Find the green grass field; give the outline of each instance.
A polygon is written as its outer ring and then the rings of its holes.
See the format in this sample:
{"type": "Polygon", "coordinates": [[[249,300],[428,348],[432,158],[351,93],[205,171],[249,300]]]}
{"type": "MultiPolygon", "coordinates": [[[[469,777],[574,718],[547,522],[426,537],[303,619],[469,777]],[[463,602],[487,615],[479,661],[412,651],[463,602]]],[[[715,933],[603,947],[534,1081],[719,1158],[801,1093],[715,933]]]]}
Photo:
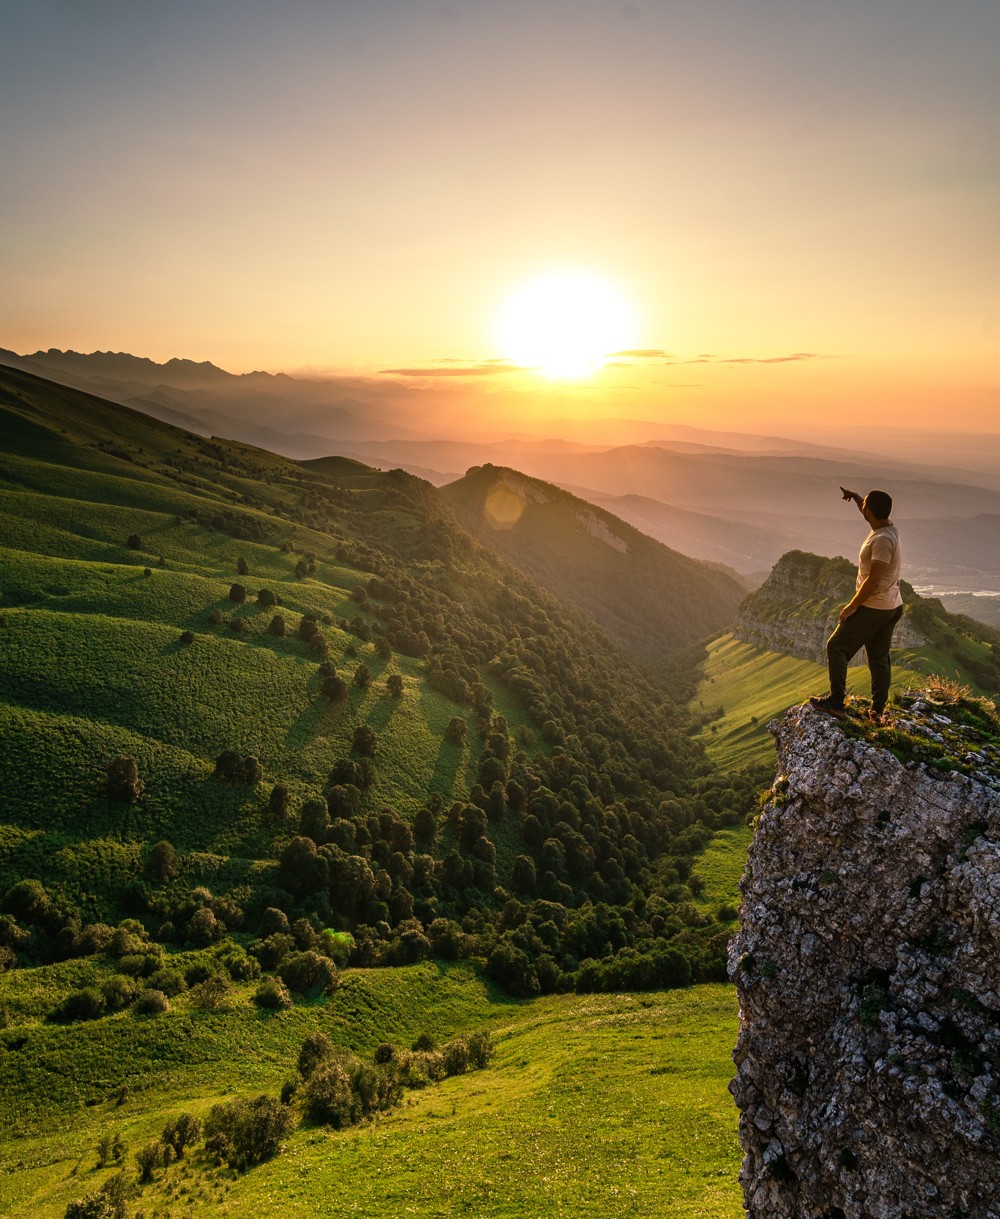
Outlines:
{"type": "MultiPolygon", "coordinates": [[[[766,727],[769,721],[814,694],[823,694],[827,688],[827,670],[817,663],[763,650],[727,634],[710,642],[693,708],[699,712],[711,712],[722,706],[723,714],[699,733],[711,759],[725,770],[756,763],[774,761],[773,746],[766,727]]],[[[921,683],[921,674],[907,666],[908,652],[894,665],[892,690],[901,692],[921,683]]],[[[870,691],[867,667],[855,666],[848,671],[848,693],[867,697],[870,691]]]]}
{"type": "MultiPolygon", "coordinates": [[[[471,1216],[668,1216],[734,1219],[742,1215],[735,1108],[727,1092],[736,1027],[735,995],[728,986],[708,986],[648,995],[558,996],[517,1003],[490,989],[470,966],[427,964],[404,969],[348,972],[334,997],[275,1016],[261,1015],[241,992],[227,1011],[199,1012],[179,1000],[168,1014],[146,1022],[128,1014],[66,1029],[29,1023],[3,1033],[0,1165],[0,1213],[58,1219],[71,1199],[93,1191],[112,1170],[97,1168],[96,1143],[101,1134],[120,1132],[133,1151],[182,1110],[204,1115],[221,1098],[276,1091],[293,1072],[298,1046],[317,1027],[359,1053],[369,1054],[381,1039],[405,1045],[423,1031],[443,1040],[459,1031],[490,1028],[497,1046],[488,1069],[405,1095],[404,1104],[374,1124],[342,1132],[303,1126],[289,1139],[284,1154],[241,1175],[188,1160],[159,1171],[134,1204],[147,1215],[182,1215],[471,1216]],[[116,1103],[123,1083],[131,1088],[126,1102],[116,1103]]],[[[56,980],[35,976],[33,984],[48,991],[56,980]]]]}

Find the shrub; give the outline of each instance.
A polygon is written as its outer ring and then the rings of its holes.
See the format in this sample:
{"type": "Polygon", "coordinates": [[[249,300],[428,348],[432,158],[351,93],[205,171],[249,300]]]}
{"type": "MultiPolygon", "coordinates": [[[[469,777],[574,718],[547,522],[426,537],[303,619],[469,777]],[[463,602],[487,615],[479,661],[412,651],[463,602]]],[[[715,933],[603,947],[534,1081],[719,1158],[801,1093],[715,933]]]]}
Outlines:
{"type": "Polygon", "coordinates": [[[195,637],[194,633],[190,630],[186,630],[180,635],[179,640],[180,644],[187,646],[193,644],[195,637]]]}
{"type": "Polygon", "coordinates": [[[276,1011],[289,1009],[292,1005],[292,998],[287,988],[281,980],[273,977],[268,977],[261,982],[254,994],[253,1001],[260,1008],[276,1011]]]}
{"type": "Polygon", "coordinates": [[[183,975],[179,970],[171,968],[161,968],[148,977],[147,982],[150,989],[162,992],[165,996],[174,997],[187,989],[187,984],[183,975]]]}
{"type": "Polygon", "coordinates": [[[209,621],[214,625],[218,625],[222,623],[224,619],[224,617],[220,609],[214,607],[209,614],[209,621]]]}
{"type": "Polygon", "coordinates": [[[230,950],[221,955],[219,959],[231,979],[235,982],[246,982],[253,981],[260,977],[261,967],[258,961],[247,953],[240,945],[234,945],[230,950]]]}
{"type": "Polygon", "coordinates": [[[130,979],[119,974],[106,979],[102,984],[100,989],[104,997],[106,1010],[113,1012],[121,1010],[129,1005],[135,999],[138,989],[137,985],[130,979]]]}
{"type": "Polygon", "coordinates": [[[133,1010],[138,1016],[154,1016],[166,1013],[171,1008],[166,994],[160,989],[150,988],[141,991],[135,1002],[133,1010]]]}
{"type": "Polygon", "coordinates": [[[106,795],[113,800],[126,803],[132,803],[139,799],[144,789],[144,782],[139,776],[137,763],[134,757],[126,755],[120,755],[105,763],[106,781],[106,795]]]}
{"type": "Polygon", "coordinates": [[[393,1071],[384,1067],[363,1063],[348,1054],[323,1064],[308,1080],[301,1091],[306,1116],[312,1122],[339,1128],[354,1124],[376,1112],[387,1110],[397,1103],[400,1095],[400,1085],[393,1071]]]}
{"type": "Polygon", "coordinates": [[[280,1151],[282,1141],[294,1128],[294,1118],[290,1109],[271,1096],[261,1095],[249,1100],[242,1099],[213,1107],[205,1124],[206,1152],[217,1160],[241,1170],[270,1158],[280,1151]]]}
{"type": "Polygon", "coordinates": [[[308,800],[303,804],[300,814],[300,833],[318,843],[325,841],[326,832],[329,826],[329,814],[326,801],[321,798],[315,797],[308,800]]]}
{"type": "Polygon", "coordinates": [[[144,547],[143,541],[140,535],[134,533],[129,535],[126,541],[126,546],[131,549],[138,550],[143,549],[144,547]]]}
{"type": "Polygon", "coordinates": [[[366,664],[362,663],[358,665],[353,678],[354,684],[361,688],[365,688],[370,685],[372,678],[372,672],[366,664]]]}
{"type": "Polygon", "coordinates": [[[139,1171],[139,1184],[146,1184],[152,1182],[154,1169],[162,1163],[163,1158],[162,1145],[158,1140],[150,1140],[136,1152],[135,1157],[137,1167],[139,1171]]]}
{"type": "Polygon", "coordinates": [[[267,630],[273,635],[279,637],[283,637],[286,633],[286,625],[285,620],[282,615],[278,614],[273,616],[267,630]]]}
{"type": "Polygon", "coordinates": [[[247,596],[247,591],[244,585],[237,583],[232,584],[228,594],[228,598],[235,603],[240,604],[245,603],[247,596]]]}
{"type": "Polygon", "coordinates": [[[258,590],[257,599],[257,604],[265,608],[271,608],[277,604],[277,597],[274,592],[265,588],[258,590]]]}
{"type": "Polygon", "coordinates": [[[269,815],[274,822],[280,824],[286,819],[289,811],[289,790],[284,784],[276,783],[272,788],[269,798],[268,807],[269,815]]]}
{"type": "Polygon", "coordinates": [[[232,991],[232,984],[228,976],[222,973],[213,973],[193,989],[192,994],[198,1006],[213,1010],[224,1006],[232,991]]]}
{"type": "Polygon", "coordinates": [[[387,690],[391,697],[396,698],[401,698],[403,694],[403,680],[401,675],[395,673],[388,676],[387,683],[387,690]]]}
{"type": "Polygon", "coordinates": [[[298,1055],[297,1068],[303,1079],[307,1079],[316,1072],[321,1065],[334,1057],[336,1051],[333,1043],[329,1036],[320,1030],[307,1036],[303,1041],[298,1055]]]}
{"type": "Polygon", "coordinates": [[[245,576],[250,574],[250,569],[248,561],[241,554],[237,561],[237,574],[245,576]]]}
{"type": "Polygon", "coordinates": [[[355,728],[352,741],[352,748],[364,757],[375,755],[378,745],[378,735],[368,724],[362,724],[355,728]]]}
{"type": "Polygon", "coordinates": [[[63,1023],[96,1019],[103,1015],[106,1009],[106,1001],[104,995],[95,987],[89,987],[70,993],[48,1013],[47,1019],[52,1022],[63,1023]]]}
{"type": "Polygon", "coordinates": [[[193,914],[188,925],[188,937],[191,943],[200,947],[204,947],[220,939],[225,932],[225,928],[218,920],[212,910],[206,907],[202,907],[193,914]]]}
{"type": "Polygon", "coordinates": [[[199,1139],[201,1132],[201,1123],[198,1118],[188,1113],[183,1113],[164,1127],[161,1137],[161,1143],[172,1148],[177,1159],[181,1158],[187,1148],[194,1145],[199,1139]]]}
{"type": "Polygon", "coordinates": [[[290,954],[280,965],[280,976],[290,990],[302,993],[315,989],[328,993],[336,989],[339,980],[336,967],[330,959],[312,950],[290,954]]]}
{"type": "MultiPolygon", "coordinates": [[[[29,925],[37,925],[45,923],[51,913],[51,899],[41,882],[35,879],[26,879],[18,882],[9,889],[4,896],[3,903],[4,912],[29,925]]],[[[14,948],[18,947],[17,941],[22,941],[22,946],[26,946],[27,937],[18,936],[16,924],[9,927],[5,919],[5,938],[14,948]]]]}

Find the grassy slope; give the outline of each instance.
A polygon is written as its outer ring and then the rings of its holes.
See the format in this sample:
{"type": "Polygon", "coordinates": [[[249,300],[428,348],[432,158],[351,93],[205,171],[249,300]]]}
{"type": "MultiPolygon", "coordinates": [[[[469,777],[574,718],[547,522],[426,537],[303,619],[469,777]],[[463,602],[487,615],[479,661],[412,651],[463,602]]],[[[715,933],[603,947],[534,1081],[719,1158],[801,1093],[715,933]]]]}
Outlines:
{"type": "MultiPolygon", "coordinates": [[[[773,760],[773,749],[767,727],[768,721],[811,695],[822,693],[827,689],[827,671],[817,663],[762,650],[726,634],[710,643],[695,701],[696,709],[710,712],[722,706],[724,715],[706,727],[700,734],[713,761],[726,769],[773,760]]],[[[908,652],[896,663],[893,673],[893,691],[901,691],[921,682],[920,674],[907,666],[908,652]]],[[[848,671],[848,692],[868,697],[869,689],[867,668],[857,665],[848,671]]],[[[944,672],[946,668],[941,657],[933,671],[944,672]]]]}
{"type": "MultiPolygon", "coordinates": [[[[329,656],[345,675],[364,659],[377,678],[340,713],[317,698],[317,663],[301,642],[264,633],[272,611],[227,600],[231,581],[278,592],[291,631],[304,611],[349,618],[359,611],[347,594],[368,575],[339,561],[329,535],[268,517],[273,533],[266,542],[245,541],[180,519],[195,495],[253,517],[258,510],[238,503],[239,478],[188,464],[180,480],[89,447],[109,431],[151,463],[174,451],[177,435],[140,418],[133,425],[95,400],[90,413],[63,442],[38,430],[39,453],[0,455],[3,714],[0,788],[11,793],[0,830],[0,891],[20,875],[37,875],[79,904],[84,919],[104,917],[100,893],[135,872],[142,843],[169,836],[186,855],[182,884],[205,882],[228,868],[228,884],[263,865],[269,835],[256,836],[272,778],[289,779],[295,804],[322,784],[333,758],[347,753],[354,723],[368,721],[383,737],[377,800],[411,812],[430,790],[461,799],[475,777],[472,750],[441,744],[444,725],[462,710],[420,681],[420,664],[398,654],[385,666],[368,646],[328,623],[329,656]],[[100,793],[104,759],[120,752],[136,755],[147,789],[137,806],[111,805],[100,793]],[[232,788],[210,778],[216,752],[233,747],[261,754],[266,774],[262,789],[232,788]],[[316,552],[315,578],[298,579],[280,542],[316,552]],[[242,636],[207,620],[212,608],[245,622],[242,636]],[[402,702],[387,699],[383,679],[395,670],[405,679],[402,702]],[[248,558],[252,576],[236,577],[237,556],[248,558]],[[188,649],[176,642],[185,628],[198,636],[188,649]],[[123,545],[133,531],[144,539],[139,551],[123,545]]],[[[36,1023],[56,995],[97,980],[93,961],[71,961],[42,970],[17,970],[0,980],[0,1002],[11,1018],[0,1055],[0,1150],[0,1213],[56,1216],[104,1176],[93,1169],[96,1137],[120,1123],[133,1151],[182,1107],[203,1111],[227,1092],[278,1090],[305,1034],[319,1024],[363,1052],[387,1035],[404,1043],[427,1028],[441,1036],[480,1025],[504,1029],[495,1068],[424,1093],[375,1128],[344,1135],[300,1131],[282,1160],[223,1186],[209,1203],[199,1176],[185,1213],[272,1213],[465,1214],[737,1215],[735,1111],[725,1090],[735,1029],[732,992],[719,986],[662,996],[555,997],[524,1006],[500,999],[464,966],[350,974],[330,1007],[305,1005],[271,1020],[244,1004],[228,1012],[197,1011],[182,997],[167,1017],[143,1022],[128,1014],[66,1029],[36,1023]],[[113,1099],[124,1080],[133,1094],[120,1110],[113,1099]],[[434,1172],[415,1171],[438,1156],[434,1172]]],[[[248,466],[273,478],[277,498],[287,463],[245,449],[248,466]]],[[[497,707],[516,730],[524,713],[509,693],[493,687],[497,707]]],[[[4,420],[30,438],[36,435],[15,413],[4,420]]]]}
{"type": "Polygon", "coordinates": [[[301,1006],[281,1016],[262,1016],[244,1003],[216,1013],[194,1012],[180,999],[168,1015],[147,1022],[121,1015],[87,1026],[86,1072],[72,1072],[63,1065],[66,1053],[83,1054],[71,1031],[35,1026],[22,1049],[0,1056],[5,1142],[0,1143],[0,1212],[16,1216],[61,1216],[68,1201],[96,1188],[107,1174],[97,1169],[94,1148],[100,1134],[119,1131],[134,1150],[181,1110],[203,1113],[225,1095],[276,1090],[291,1073],[302,1037],[316,1027],[364,1054],[385,1037],[403,1045],[425,1030],[443,1039],[460,1029],[490,1027],[496,1036],[497,1056],[486,1073],[455,1078],[416,1094],[376,1125],[344,1133],[303,1128],[291,1138],[283,1156],[242,1176],[172,1166],[136,1203],[150,1214],[169,1202],[173,1214],[275,1215],[566,1216],[710,1216],[725,1219],[741,1216],[735,1110],[726,1091],[736,1022],[734,993],[723,985],[639,996],[557,996],[521,1004],[492,993],[469,967],[426,964],[402,970],[351,972],[330,1003],[301,1006]],[[30,1074],[37,1111],[26,1112],[16,1100],[30,1074]],[[114,1100],[123,1081],[134,1087],[124,1106],[114,1100]]]}

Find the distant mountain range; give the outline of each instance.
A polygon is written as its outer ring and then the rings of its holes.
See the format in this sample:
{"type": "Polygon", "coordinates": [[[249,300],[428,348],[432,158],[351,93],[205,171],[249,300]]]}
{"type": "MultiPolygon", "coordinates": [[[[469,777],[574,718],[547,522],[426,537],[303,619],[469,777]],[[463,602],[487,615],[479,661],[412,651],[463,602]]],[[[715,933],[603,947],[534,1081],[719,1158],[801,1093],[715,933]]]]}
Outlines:
{"type": "Polygon", "coordinates": [[[469,469],[486,465],[509,468],[568,490],[684,555],[725,565],[759,580],[788,549],[799,549],[855,557],[864,529],[863,521],[838,498],[841,483],[861,492],[882,485],[895,496],[909,580],[936,590],[1000,590],[1000,437],[941,436],[938,465],[920,461],[914,437],[877,437],[888,458],[782,437],[719,431],[666,422],[614,419],[549,421],[550,436],[481,437],[454,431],[448,439],[432,433],[436,417],[421,394],[397,380],[372,377],[302,378],[256,371],[236,376],[208,362],[174,359],[162,364],[125,353],[41,351],[25,356],[0,348],[0,362],[96,394],[197,434],[233,439],[301,460],[339,454],[382,469],[401,468],[439,486],[459,481],[469,469]]]}

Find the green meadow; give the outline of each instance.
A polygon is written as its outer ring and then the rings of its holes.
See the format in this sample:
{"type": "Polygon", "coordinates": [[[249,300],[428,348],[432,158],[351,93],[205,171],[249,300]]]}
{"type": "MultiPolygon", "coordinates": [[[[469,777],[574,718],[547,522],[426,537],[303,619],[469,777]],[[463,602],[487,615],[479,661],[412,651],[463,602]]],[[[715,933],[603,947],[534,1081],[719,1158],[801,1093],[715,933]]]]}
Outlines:
{"type": "MultiPolygon", "coordinates": [[[[818,663],[760,649],[727,633],[707,644],[708,655],[701,667],[701,678],[693,705],[698,712],[713,715],[720,707],[723,712],[703,728],[699,736],[712,760],[726,771],[750,764],[774,764],[774,749],[766,724],[813,694],[823,694],[828,688],[826,668],[818,663]]],[[[914,655],[924,656],[924,652],[904,654],[894,666],[892,692],[899,693],[921,684],[921,672],[909,666],[914,655]]],[[[848,672],[848,693],[867,698],[871,690],[866,666],[852,666],[848,672]]],[[[948,671],[946,666],[929,671],[948,671]]]]}
{"type": "Polygon", "coordinates": [[[742,1214],[735,1110],[727,1091],[736,1026],[735,995],[722,984],[640,995],[556,996],[518,1003],[491,989],[469,964],[428,964],[394,970],[348,971],[332,998],[263,1016],[238,992],[225,1010],[202,1012],[179,1000],[168,1014],[145,1021],[126,1013],[74,1030],[29,1024],[6,1036],[0,1069],[4,1139],[0,1146],[0,1212],[13,1216],[61,1217],[69,1201],[95,1190],[112,1170],[98,1168],[96,1145],[102,1134],[120,1134],[133,1151],[182,1111],[202,1116],[219,1100],[277,1090],[292,1075],[301,1039],[316,1028],[363,1055],[385,1040],[405,1046],[423,1032],[441,1040],[476,1027],[490,1030],[496,1054],[485,1071],[455,1077],[406,1095],[403,1105],[372,1123],[344,1131],[301,1126],[276,1158],[240,1174],[192,1158],[158,1170],[133,1203],[144,1215],[241,1215],[478,1216],[683,1216],[734,1219],[742,1214]]]}

